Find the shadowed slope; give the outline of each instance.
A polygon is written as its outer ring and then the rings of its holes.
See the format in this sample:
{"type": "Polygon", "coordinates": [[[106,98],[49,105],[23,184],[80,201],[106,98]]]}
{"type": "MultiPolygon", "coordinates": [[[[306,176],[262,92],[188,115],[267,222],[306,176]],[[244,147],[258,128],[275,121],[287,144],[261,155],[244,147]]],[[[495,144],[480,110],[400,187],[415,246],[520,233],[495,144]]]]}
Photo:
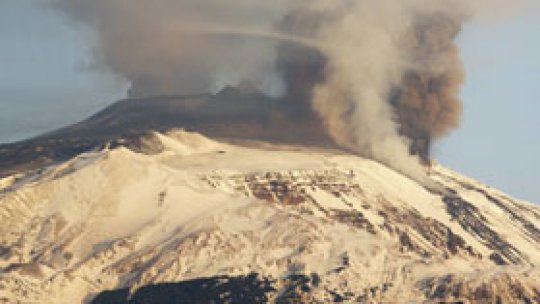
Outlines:
{"type": "Polygon", "coordinates": [[[332,145],[332,141],[326,134],[318,118],[302,105],[283,100],[274,100],[254,92],[248,93],[229,87],[215,95],[206,94],[185,96],[167,96],[125,100],[119,101],[81,122],[30,139],[15,143],[0,145],[0,177],[39,167],[56,161],[68,159],[80,153],[102,147],[108,144],[115,146],[120,142],[125,145],[139,145],[140,137],[150,131],[164,131],[174,128],[181,128],[202,133],[208,136],[222,138],[253,139],[278,143],[288,143],[323,146],[332,145]]]}

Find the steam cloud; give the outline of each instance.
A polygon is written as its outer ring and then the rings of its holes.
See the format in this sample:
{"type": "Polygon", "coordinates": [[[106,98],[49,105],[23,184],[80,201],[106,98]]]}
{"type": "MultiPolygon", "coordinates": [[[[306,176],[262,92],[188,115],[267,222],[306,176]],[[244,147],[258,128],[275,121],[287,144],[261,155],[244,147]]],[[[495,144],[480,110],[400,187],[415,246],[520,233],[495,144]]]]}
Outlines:
{"type": "Polygon", "coordinates": [[[54,6],[77,22],[91,26],[97,34],[96,62],[129,80],[131,84],[129,95],[136,97],[163,94],[185,94],[217,91],[227,85],[252,88],[288,103],[295,114],[318,117],[328,133],[338,145],[387,164],[413,177],[420,177],[422,170],[417,157],[427,162],[432,141],[446,134],[458,125],[461,109],[458,93],[465,76],[455,41],[463,23],[472,11],[484,6],[484,0],[353,0],[343,1],[321,0],[284,0],[262,1],[240,0],[153,0],[50,0],[54,6]]]}

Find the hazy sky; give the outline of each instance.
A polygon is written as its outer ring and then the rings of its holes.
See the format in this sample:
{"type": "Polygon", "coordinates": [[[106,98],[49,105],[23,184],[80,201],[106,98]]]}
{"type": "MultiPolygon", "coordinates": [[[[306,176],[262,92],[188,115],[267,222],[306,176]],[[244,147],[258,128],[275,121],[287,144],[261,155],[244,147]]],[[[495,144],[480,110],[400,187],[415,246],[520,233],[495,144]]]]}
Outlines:
{"type": "MultiPolygon", "coordinates": [[[[510,20],[472,23],[467,25],[459,40],[468,75],[462,94],[465,111],[461,128],[435,146],[435,157],[443,164],[503,190],[516,197],[540,203],[540,71],[540,11],[530,11],[510,20]]],[[[57,14],[38,5],[39,0],[0,0],[0,142],[13,141],[77,121],[125,95],[126,84],[118,78],[92,70],[90,64],[91,51],[88,39],[90,34],[70,26],[57,14]]]]}

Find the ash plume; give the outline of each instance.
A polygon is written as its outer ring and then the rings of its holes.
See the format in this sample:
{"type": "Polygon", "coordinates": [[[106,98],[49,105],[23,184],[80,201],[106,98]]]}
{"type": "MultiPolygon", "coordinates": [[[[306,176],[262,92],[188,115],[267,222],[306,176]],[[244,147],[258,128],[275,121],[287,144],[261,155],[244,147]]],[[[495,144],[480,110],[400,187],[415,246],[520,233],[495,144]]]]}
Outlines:
{"type": "Polygon", "coordinates": [[[249,79],[267,92],[274,90],[273,61],[275,57],[275,41],[285,40],[289,37],[266,30],[280,18],[289,5],[283,0],[274,1],[270,4],[259,3],[255,4],[247,0],[218,1],[214,0],[160,0],[156,1],[134,0],[49,0],[55,8],[66,14],[76,24],[88,26],[95,32],[98,43],[95,47],[95,64],[110,70],[131,82],[130,97],[143,97],[164,94],[193,94],[219,90],[215,86],[236,85],[244,79],[249,79]]]}
{"type": "Polygon", "coordinates": [[[455,40],[467,18],[494,3],[508,3],[501,0],[490,2],[483,0],[360,0],[353,1],[309,0],[280,0],[261,2],[246,0],[159,0],[155,1],[135,0],[49,0],[54,7],[64,13],[76,24],[83,24],[94,30],[98,41],[95,52],[95,63],[127,79],[132,84],[128,94],[133,97],[214,92],[230,86],[263,93],[281,103],[286,113],[271,116],[290,122],[302,121],[321,126],[337,145],[382,162],[410,176],[421,176],[423,171],[419,161],[429,162],[431,143],[458,126],[461,110],[459,90],[465,76],[455,40]]]}
{"type": "Polygon", "coordinates": [[[410,152],[421,156],[422,160],[429,161],[430,146],[432,141],[446,134],[459,125],[461,110],[461,103],[459,99],[459,92],[464,79],[464,69],[461,63],[458,46],[454,43],[454,39],[460,31],[462,21],[461,17],[438,13],[420,17],[415,20],[414,29],[406,37],[405,45],[413,62],[412,68],[406,70],[399,85],[394,89],[394,94],[390,99],[397,115],[397,120],[399,124],[399,132],[411,140],[410,152]]]}

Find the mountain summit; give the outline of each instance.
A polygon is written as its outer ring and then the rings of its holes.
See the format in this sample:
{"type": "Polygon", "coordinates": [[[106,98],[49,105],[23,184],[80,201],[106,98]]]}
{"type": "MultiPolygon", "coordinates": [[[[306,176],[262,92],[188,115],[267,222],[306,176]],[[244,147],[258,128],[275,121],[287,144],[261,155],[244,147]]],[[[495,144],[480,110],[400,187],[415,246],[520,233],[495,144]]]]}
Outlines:
{"type": "Polygon", "coordinates": [[[376,162],[332,148],[279,144],[245,140],[216,141],[198,133],[176,129],[163,132],[148,132],[134,140],[118,140],[67,159],[10,174],[0,180],[0,302],[11,303],[403,303],[430,301],[443,301],[469,303],[540,303],[540,207],[518,200],[439,165],[430,168],[429,177],[439,190],[428,188],[376,162]]]}

